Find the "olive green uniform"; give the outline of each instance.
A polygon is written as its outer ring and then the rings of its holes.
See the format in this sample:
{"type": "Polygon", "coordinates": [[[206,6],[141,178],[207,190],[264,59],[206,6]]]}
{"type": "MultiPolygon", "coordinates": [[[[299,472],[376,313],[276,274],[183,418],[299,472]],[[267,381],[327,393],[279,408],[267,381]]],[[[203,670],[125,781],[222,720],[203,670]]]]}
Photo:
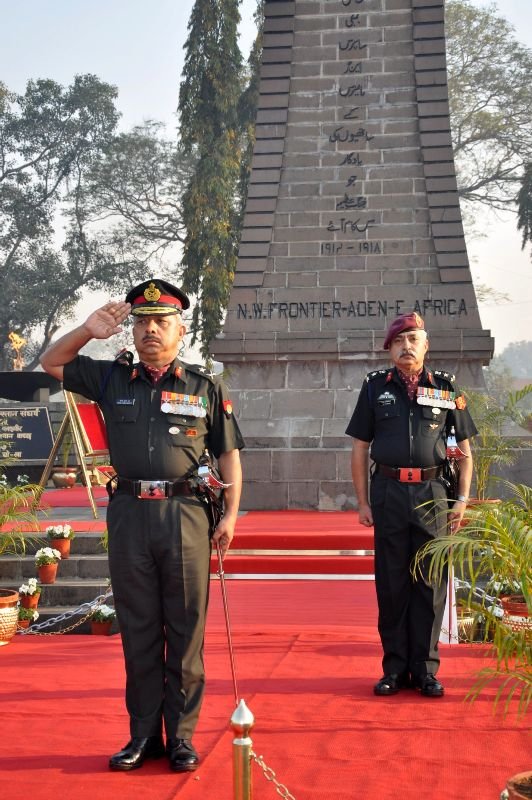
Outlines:
{"type": "MultiPolygon", "coordinates": [[[[159,736],[163,720],[167,737],[190,739],[197,723],[204,691],[203,641],[208,595],[211,547],[207,507],[194,496],[175,496],[162,499],[143,499],[119,490],[112,496],[107,513],[109,537],[109,563],[116,610],[122,637],[127,678],[126,697],[132,737],[159,736]]],[[[207,374],[207,370],[175,361],[155,386],[141,365],[95,360],[79,355],[64,367],[64,388],[98,402],[105,419],[112,465],[121,479],[177,481],[195,469],[206,447],[215,457],[244,445],[224,383],[207,374]]]]}

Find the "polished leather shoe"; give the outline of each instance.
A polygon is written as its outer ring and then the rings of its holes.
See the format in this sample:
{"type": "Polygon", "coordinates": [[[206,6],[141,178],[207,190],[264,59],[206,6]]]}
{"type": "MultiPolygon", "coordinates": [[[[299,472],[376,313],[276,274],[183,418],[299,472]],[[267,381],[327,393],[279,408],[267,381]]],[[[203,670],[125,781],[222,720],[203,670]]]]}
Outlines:
{"type": "Polygon", "coordinates": [[[146,737],[148,738],[133,737],[122,750],[112,756],[109,761],[109,768],[113,770],[127,771],[139,768],[143,765],[144,761],[149,758],[155,759],[163,757],[165,753],[163,741],[161,736],[146,737]]]}
{"type": "Polygon", "coordinates": [[[388,674],[381,678],[374,687],[374,694],[378,696],[390,696],[398,693],[401,689],[409,686],[409,681],[407,676],[398,674],[388,674]]]}
{"type": "Polygon", "coordinates": [[[166,745],[170,766],[173,771],[180,772],[187,772],[196,770],[199,764],[199,757],[190,739],[169,738],[166,745]]]}
{"type": "Polygon", "coordinates": [[[444,693],[444,688],[432,673],[429,673],[424,676],[415,677],[413,682],[415,688],[420,690],[421,694],[427,697],[441,697],[444,693]]]}

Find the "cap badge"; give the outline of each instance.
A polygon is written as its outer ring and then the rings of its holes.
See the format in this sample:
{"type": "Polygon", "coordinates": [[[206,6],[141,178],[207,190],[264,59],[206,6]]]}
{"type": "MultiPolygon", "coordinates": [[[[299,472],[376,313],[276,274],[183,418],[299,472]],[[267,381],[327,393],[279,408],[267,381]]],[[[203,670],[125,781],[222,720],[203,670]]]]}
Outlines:
{"type": "Polygon", "coordinates": [[[161,292],[160,292],[152,281],[146,289],[145,289],[143,294],[145,299],[150,302],[154,302],[158,301],[161,296],[161,292]]]}

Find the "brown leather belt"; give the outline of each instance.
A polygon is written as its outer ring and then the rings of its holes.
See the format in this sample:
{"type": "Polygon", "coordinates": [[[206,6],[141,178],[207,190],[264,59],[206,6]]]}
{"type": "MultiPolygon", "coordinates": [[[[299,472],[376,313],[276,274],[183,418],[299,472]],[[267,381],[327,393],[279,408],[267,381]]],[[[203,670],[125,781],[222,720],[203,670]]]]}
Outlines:
{"type": "Polygon", "coordinates": [[[391,467],[386,465],[376,464],[376,472],[384,476],[408,483],[418,483],[437,478],[442,474],[443,466],[438,466],[421,468],[409,467],[391,467]]]}
{"type": "Polygon", "coordinates": [[[171,497],[180,496],[192,496],[194,493],[187,480],[182,479],[174,481],[162,480],[136,480],[118,477],[116,491],[119,493],[131,495],[141,499],[156,500],[163,500],[171,497]]]}

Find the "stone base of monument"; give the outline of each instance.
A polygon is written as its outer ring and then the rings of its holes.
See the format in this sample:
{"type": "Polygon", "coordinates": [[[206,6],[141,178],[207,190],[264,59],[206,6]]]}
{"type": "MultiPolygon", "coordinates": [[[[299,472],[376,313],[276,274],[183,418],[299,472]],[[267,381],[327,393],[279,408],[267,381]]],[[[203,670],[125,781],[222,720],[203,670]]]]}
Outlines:
{"type": "MultiPolygon", "coordinates": [[[[372,367],[365,361],[350,361],[310,360],[231,363],[228,372],[228,381],[238,420],[246,442],[242,457],[245,478],[241,506],[243,510],[260,509],[319,509],[325,511],[353,509],[357,506],[351,479],[351,439],[344,434],[366,374],[372,367]]],[[[459,365],[468,385],[480,385],[479,365],[459,365]]],[[[374,368],[386,368],[390,364],[382,359],[374,368]]],[[[431,361],[431,368],[442,369],[443,365],[431,361]]]]}

